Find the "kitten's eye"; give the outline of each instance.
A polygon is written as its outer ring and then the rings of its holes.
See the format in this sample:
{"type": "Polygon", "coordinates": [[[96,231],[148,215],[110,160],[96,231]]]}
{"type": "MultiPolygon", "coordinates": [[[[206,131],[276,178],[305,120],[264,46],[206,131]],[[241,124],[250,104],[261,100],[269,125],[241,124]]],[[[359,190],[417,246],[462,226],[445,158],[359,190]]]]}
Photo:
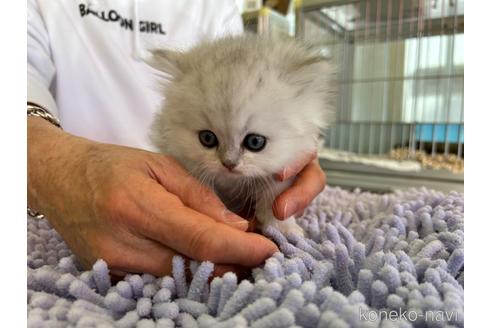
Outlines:
{"type": "Polygon", "coordinates": [[[199,139],[202,145],[208,148],[212,148],[217,146],[218,144],[218,140],[216,136],[212,131],[208,130],[203,130],[199,132],[199,139]]]}
{"type": "Polygon", "coordinates": [[[266,138],[263,136],[255,134],[248,134],[245,138],[243,142],[243,146],[247,149],[251,151],[256,152],[261,151],[266,145],[266,138]]]}

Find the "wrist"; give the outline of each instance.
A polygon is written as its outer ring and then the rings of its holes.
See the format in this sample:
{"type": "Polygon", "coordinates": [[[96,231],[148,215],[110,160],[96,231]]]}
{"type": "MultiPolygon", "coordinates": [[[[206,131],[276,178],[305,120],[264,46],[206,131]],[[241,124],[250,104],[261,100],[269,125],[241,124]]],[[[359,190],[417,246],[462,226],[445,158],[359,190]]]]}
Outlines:
{"type": "Polygon", "coordinates": [[[63,198],[72,176],[79,174],[76,170],[82,166],[83,154],[84,150],[90,144],[89,140],[77,137],[65,132],[42,118],[30,116],[28,120],[27,135],[27,204],[34,212],[38,212],[44,214],[49,217],[56,215],[56,209],[60,209],[64,206],[64,202],[63,198]]]}

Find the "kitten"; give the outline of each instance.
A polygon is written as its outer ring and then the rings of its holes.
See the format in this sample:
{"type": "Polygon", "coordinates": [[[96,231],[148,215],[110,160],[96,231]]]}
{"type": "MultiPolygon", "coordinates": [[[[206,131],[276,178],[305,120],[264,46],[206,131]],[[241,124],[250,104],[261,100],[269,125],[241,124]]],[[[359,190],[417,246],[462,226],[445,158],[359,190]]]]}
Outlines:
{"type": "Polygon", "coordinates": [[[151,129],[151,141],[161,152],[174,156],[189,172],[214,189],[227,207],[236,213],[253,202],[256,210],[255,215],[262,228],[272,225],[285,234],[293,233],[302,235],[303,231],[292,217],[282,221],[275,219],[272,210],[272,204],[277,195],[290,186],[294,178],[279,183],[273,176],[306,154],[317,150],[320,135],[332,118],[331,93],[332,65],[315,51],[294,41],[276,41],[252,35],[242,35],[203,43],[186,52],[181,53],[164,50],[155,50],[150,64],[155,68],[172,75],[171,81],[163,90],[165,101],[161,110],[157,113],[151,129]]]}

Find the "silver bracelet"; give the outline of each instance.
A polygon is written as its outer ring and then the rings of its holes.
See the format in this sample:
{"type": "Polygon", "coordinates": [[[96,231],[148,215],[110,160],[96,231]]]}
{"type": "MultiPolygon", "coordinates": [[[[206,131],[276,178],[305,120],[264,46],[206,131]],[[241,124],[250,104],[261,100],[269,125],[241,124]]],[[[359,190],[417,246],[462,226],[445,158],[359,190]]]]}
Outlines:
{"type": "Polygon", "coordinates": [[[33,211],[28,205],[27,210],[27,214],[31,217],[32,217],[36,219],[43,219],[45,218],[44,214],[42,214],[38,212],[33,211]]]}
{"type": "MultiPolygon", "coordinates": [[[[48,111],[42,107],[37,105],[27,103],[27,116],[33,116],[42,118],[46,120],[61,129],[61,125],[59,120],[55,117],[48,111]]],[[[36,219],[43,219],[45,218],[44,214],[42,214],[33,210],[28,206],[27,207],[27,214],[32,217],[36,219]]]]}
{"type": "Polygon", "coordinates": [[[48,111],[42,107],[37,105],[28,103],[27,106],[27,116],[34,116],[42,118],[46,120],[56,126],[60,128],[61,128],[61,125],[59,120],[48,111]]]}

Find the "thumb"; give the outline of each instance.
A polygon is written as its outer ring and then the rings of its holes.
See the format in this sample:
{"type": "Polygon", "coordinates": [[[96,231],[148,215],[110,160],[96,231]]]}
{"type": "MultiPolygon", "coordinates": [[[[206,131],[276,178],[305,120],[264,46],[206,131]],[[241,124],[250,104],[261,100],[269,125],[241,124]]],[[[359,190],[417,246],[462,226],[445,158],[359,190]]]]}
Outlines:
{"type": "Polygon", "coordinates": [[[305,154],[299,159],[293,163],[289,166],[285,168],[279,173],[278,172],[275,176],[278,181],[283,181],[288,179],[296,175],[307,165],[317,157],[317,153],[315,152],[311,152],[306,154],[305,154]]]}

